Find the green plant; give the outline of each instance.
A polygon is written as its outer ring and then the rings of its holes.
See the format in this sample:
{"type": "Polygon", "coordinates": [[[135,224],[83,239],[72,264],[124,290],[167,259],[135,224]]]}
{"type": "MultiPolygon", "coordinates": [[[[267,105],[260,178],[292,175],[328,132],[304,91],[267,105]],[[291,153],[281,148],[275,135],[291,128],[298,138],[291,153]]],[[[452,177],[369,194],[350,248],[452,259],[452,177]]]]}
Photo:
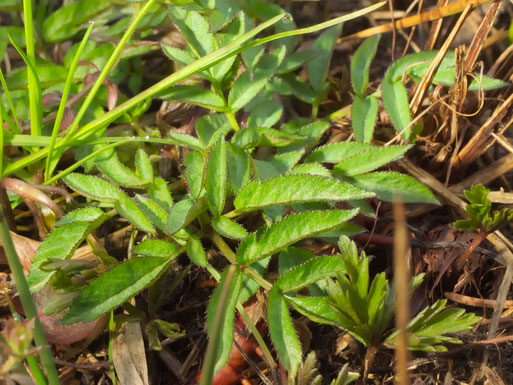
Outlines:
{"type": "Polygon", "coordinates": [[[478,185],[473,185],[470,190],[464,191],[464,194],[469,203],[466,206],[466,210],[470,219],[464,220],[459,220],[454,222],[454,226],[462,230],[480,230],[489,233],[493,231],[502,225],[510,222],[513,218],[513,210],[510,208],[504,208],[500,210],[492,210],[492,202],[487,198],[490,191],[480,184],[478,185]]]}
{"type": "MultiPolygon", "coordinates": [[[[312,258],[282,274],[271,290],[269,296],[269,326],[271,335],[281,359],[293,367],[299,360],[301,350],[287,307],[290,307],[316,322],[337,326],[350,334],[368,349],[366,359],[371,363],[376,352],[383,346],[393,347],[397,332],[390,332],[390,325],[394,315],[394,297],[384,273],[377,274],[370,283],[369,260],[364,253],[359,257],[355,244],[346,237],[341,235],[339,242],[340,255],[312,258]],[[321,283],[325,290],[320,296],[305,297],[296,295],[298,291],[315,283],[321,283]]],[[[480,318],[471,313],[465,314],[464,310],[455,308],[445,309],[446,301],[442,300],[424,309],[409,322],[408,327],[410,349],[434,352],[446,351],[444,343],[462,343],[457,338],[446,335],[470,329],[480,318]]],[[[423,275],[415,276],[410,285],[412,292],[421,283],[423,275]]]]}
{"type": "MultiPolygon", "coordinates": [[[[426,187],[407,175],[375,170],[403,156],[411,146],[376,147],[365,143],[321,143],[330,123],[316,118],[329,90],[327,74],[340,23],[375,9],[378,5],[308,28],[296,29],[281,8],[267,4],[249,18],[249,4],[226,0],[210,1],[188,1],[183,5],[149,2],[134,6],[135,18],[123,15],[117,27],[103,27],[121,40],[115,48],[89,41],[91,26],[85,31],[84,38],[67,53],[68,72],[47,63],[35,69],[41,87],[50,92],[52,86],[77,95],[80,87],[92,87],[64,135],[57,135],[65,103],[60,103],[56,122],[46,136],[30,136],[17,131],[15,108],[26,93],[13,102],[6,90],[23,88],[25,83],[17,83],[16,73],[9,76],[4,86],[9,127],[2,129],[4,144],[22,147],[27,156],[7,162],[1,176],[13,173],[30,180],[29,171],[45,158],[45,184],[61,179],[82,197],[76,207],[56,222],[53,231],[41,242],[27,280],[33,294],[48,286],[73,294],[56,300],[51,308],[42,309],[47,315],[70,306],[62,322],[93,321],[123,304],[147,287],[152,291],[176,258],[184,252],[195,265],[205,269],[220,282],[208,306],[207,325],[211,339],[203,377],[205,382],[226,363],[232,344],[234,311],[260,288],[270,290],[269,303],[276,312],[270,320],[272,340],[285,367],[293,377],[302,363],[301,351],[288,312],[289,299],[281,291],[294,291],[305,282],[292,281],[284,270],[285,260],[291,266],[303,261],[314,270],[304,273],[308,284],[323,293],[322,279],[342,277],[345,267],[338,257],[317,257],[291,245],[309,237],[322,237],[333,242],[342,234],[355,234],[362,229],[348,222],[360,211],[367,215],[374,215],[365,199],[376,196],[389,202],[398,193],[405,202],[439,203],[426,187]],[[126,54],[130,39],[151,32],[152,20],[159,20],[165,6],[188,43],[183,50],[163,43],[162,50],[178,69],[141,93],[136,79],[130,86],[136,96],[119,94],[122,103],[116,107],[110,105],[114,92],[100,88],[117,61],[120,66],[109,77],[125,79],[124,61],[136,60],[143,53],[126,54]],[[149,108],[152,97],[207,108],[208,114],[196,114],[189,134],[170,129],[166,137],[110,137],[102,135],[110,124],[132,122],[138,134],[149,134],[136,125],[140,116],[149,108]],[[99,227],[119,216],[134,226],[138,244],[127,251],[128,258],[121,262],[95,249],[96,264],[70,261],[76,249],[99,227]],[[178,177],[169,181],[155,174],[158,157],[152,151],[157,144],[176,146],[182,156],[178,177]],[[281,123],[284,107],[275,101],[277,96],[293,95],[312,106],[311,120],[300,118],[281,123]],[[308,52],[295,52],[295,36],[325,29],[308,52]],[[88,73],[76,65],[84,55],[102,69],[95,82],[87,82],[88,73]],[[278,255],[282,274],[274,285],[266,279],[267,266],[273,255],[278,255]],[[54,175],[62,153],[72,149],[78,162],[54,175]],[[212,266],[203,245],[212,243],[228,262],[212,266]],[[257,39],[259,32],[274,26],[276,34],[257,39]],[[45,73],[63,74],[55,86],[55,77],[44,80],[45,73]],[[297,72],[305,66],[309,79],[301,79],[297,72]],[[340,210],[334,204],[345,201],[350,209],[340,210]],[[83,165],[83,173],[72,172],[83,165]],[[263,43],[273,43],[266,51],[263,43]],[[266,20],[256,26],[256,20],[266,20]]],[[[65,40],[84,30],[83,20],[69,17],[94,8],[112,18],[120,10],[114,4],[84,0],[59,9],[41,26],[46,43],[65,40]]],[[[153,315],[134,315],[147,323],[154,348],[159,346],[157,331],[175,332],[173,325],[154,322],[153,315]]],[[[364,101],[370,59],[366,59],[366,70],[353,78],[357,95],[364,101]]],[[[364,141],[369,141],[368,129],[364,129],[364,141]]]]}
{"type": "MultiPolygon", "coordinates": [[[[404,56],[391,65],[383,78],[381,86],[381,95],[385,108],[396,131],[407,141],[413,140],[411,127],[412,121],[406,87],[403,82],[407,78],[419,83],[428,70],[438,51],[424,51],[404,56]]],[[[371,140],[378,111],[377,93],[365,96],[368,84],[369,72],[370,65],[375,55],[380,38],[379,34],[367,39],[356,51],[351,64],[351,76],[353,88],[355,94],[351,110],[353,131],[357,141],[367,143],[371,140]]],[[[432,81],[432,85],[454,86],[455,76],[455,60],[453,51],[448,51],[442,61],[432,81]]],[[[505,87],[508,83],[479,74],[469,85],[468,90],[473,91],[481,90],[485,91],[505,87]]]]}
{"type": "MultiPolygon", "coordinates": [[[[311,351],[305,358],[301,364],[295,376],[289,375],[288,380],[288,385],[321,385],[323,382],[323,377],[318,370],[318,363],[315,352],[311,351]]],[[[353,382],[358,376],[348,374],[349,367],[346,363],[340,371],[336,379],[331,382],[331,385],[347,385],[353,382]]]]}

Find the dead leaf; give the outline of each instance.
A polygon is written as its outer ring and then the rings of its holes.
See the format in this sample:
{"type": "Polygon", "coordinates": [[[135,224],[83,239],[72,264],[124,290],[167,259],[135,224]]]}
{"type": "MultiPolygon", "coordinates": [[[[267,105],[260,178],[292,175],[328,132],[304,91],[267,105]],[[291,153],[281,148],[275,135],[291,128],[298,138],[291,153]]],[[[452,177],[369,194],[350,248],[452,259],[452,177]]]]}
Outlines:
{"type": "Polygon", "coordinates": [[[128,322],[124,324],[120,333],[115,339],[113,345],[113,360],[117,375],[121,385],[149,385],[145,349],[140,324],[128,322]]]}

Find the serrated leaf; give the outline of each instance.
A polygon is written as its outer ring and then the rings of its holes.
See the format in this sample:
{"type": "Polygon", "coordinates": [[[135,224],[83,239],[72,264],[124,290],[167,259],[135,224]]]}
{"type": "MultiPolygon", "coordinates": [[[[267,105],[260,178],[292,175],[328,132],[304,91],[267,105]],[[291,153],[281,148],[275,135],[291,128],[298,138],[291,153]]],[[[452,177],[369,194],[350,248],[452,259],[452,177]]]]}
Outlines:
{"type": "Polygon", "coordinates": [[[178,250],[176,246],[168,242],[163,241],[158,239],[150,239],[144,241],[137,245],[132,249],[132,252],[137,255],[142,255],[151,257],[155,257],[168,258],[174,255],[178,250]]]}
{"type": "Polygon", "coordinates": [[[214,39],[212,34],[207,31],[209,31],[209,27],[208,23],[200,13],[195,11],[189,11],[177,6],[172,6],[168,8],[173,21],[183,34],[189,46],[195,53],[197,58],[203,57],[214,50],[214,39]]]}
{"type": "Polygon", "coordinates": [[[374,35],[364,41],[356,51],[351,63],[351,78],[354,91],[359,98],[362,98],[367,88],[368,84],[369,71],[370,65],[375,56],[381,35],[374,35]]]}
{"type": "Polygon", "coordinates": [[[190,54],[185,51],[175,47],[164,44],[161,44],[162,49],[165,54],[172,60],[184,66],[192,64],[195,60],[190,54]]]}
{"type": "Polygon", "coordinates": [[[312,50],[317,53],[316,57],[308,62],[307,67],[308,76],[313,89],[318,94],[323,93],[330,64],[332,55],[337,39],[340,34],[342,27],[341,23],[323,31],[313,44],[312,50]]]}
{"type": "Polygon", "coordinates": [[[210,152],[206,168],[206,180],[205,184],[207,201],[211,212],[216,216],[220,216],[225,206],[226,196],[227,170],[226,145],[223,135],[220,138],[212,148],[210,152]]]}
{"type": "Polygon", "coordinates": [[[203,248],[199,239],[195,237],[191,237],[187,242],[186,248],[188,256],[192,262],[201,267],[207,266],[207,261],[205,252],[203,248]]]}
{"type": "Polygon", "coordinates": [[[265,56],[261,59],[253,73],[246,71],[236,80],[228,96],[228,104],[232,109],[233,111],[237,111],[246,105],[249,101],[255,97],[258,93],[268,82],[281,63],[285,55],[285,47],[281,47],[265,56]]]}
{"type": "Polygon", "coordinates": [[[308,61],[314,58],[318,54],[313,51],[302,51],[300,52],[295,52],[291,54],[286,56],[286,57],[281,64],[277,71],[278,74],[284,74],[289,72],[293,72],[301,67],[308,61]]]}
{"type": "Polygon", "coordinates": [[[50,258],[55,259],[65,259],[72,256],[74,252],[87,235],[92,225],[87,222],[74,222],[55,228],[41,243],[37,251],[27,278],[30,289],[33,293],[42,290],[50,278],[52,273],[42,271],[40,268],[42,264],[50,258]]]}
{"type": "Polygon", "coordinates": [[[88,21],[100,14],[111,5],[110,3],[96,0],[85,0],[78,1],[62,7],[47,17],[43,24],[42,31],[43,36],[46,42],[59,42],[70,38],[80,31],[81,29],[85,29],[88,21]]]}
{"type": "Polygon", "coordinates": [[[95,176],[75,173],[71,173],[63,178],[64,182],[73,190],[87,197],[103,201],[115,202],[119,198],[121,191],[116,187],[106,181],[95,176]]]}
{"type": "Polygon", "coordinates": [[[376,148],[376,147],[365,143],[349,142],[339,142],[325,145],[317,148],[306,158],[305,162],[335,163],[338,163],[349,157],[358,153],[376,148]]]}
{"type": "Polygon", "coordinates": [[[166,228],[167,219],[168,215],[167,212],[151,199],[145,197],[137,194],[135,197],[135,200],[138,206],[151,223],[161,230],[165,232],[166,228]]]}
{"type": "Polygon", "coordinates": [[[294,151],[278,154],[272,157],[269,161],[275,168],[278,172],[283,174],[286,173],[299,162],[304,153],[303,149],[298,151],[294,151]]]}
{"type": "MultiPolygon", "coordinates": [[[[225,46],[243,34],[245,30],[245,16],[243,12],[239,12],[232,20],[230,24],[226,29],[223,35],[222,41],[220,45],[221,47],[225,46]]],[[[212,67],[211,72],[214,78],[221,81],[228,72],[237,58],[237,55],[233,55],[232,57],[226,59],[212,67]]],[[[212,13],[211,16],[212,19],[212,13]]]]}
{"type": "Polygon", "coordinates": [[[249,182],[250,178],[251,170],[249,159],[247,154],[243,150],[236,146],[230,143],[227,143],[227,155],[228,173],[230,180],[231,185],[235,192],[239,191],[242,186],[249,182]]]}
{"type": "Polygon", "coordinates": [[[158,277],[169,265],[173,258],[171,257],[164,258],[158,257],[140,257],[131,259],[110,269],[94,280],[84,289],[78,298],[73,301],[69,311],[61,321],[62,324],[71,324],[79,322],[87,322],[94,321],[102,315],[122,304],[143,289],[158,277]]]}
{"type": "Polygon", "coordinates": [[[331,172],[318,162],[302,164],[292,169],[289,173],[291,175],[305,174],[314,175],[330,178],[332,176],[331,172]]]}
{"type": "Polygon", "coordinates": [[[237,239],[244,239],[248,235],[246,230],[239,224],[234,222],[223,216],[222,216],[212,218],[212,227],[220,234],[228,238],[237,239]]]}
{"type": "Polygon", "coordinates": [[[373,134],[378,112],[378,102],[376,98],[372,96],[368,96],[362,99],[358,96],[356,96],[353,101],[351,112],[352,124],[353,132],[357,141],[370,144],[373,134]]]}
{"type": "Polygon", "coordinates": [[[251,112],[248,118],[247,124],[248,128],[252,126],[259,127],[271,128],[281,117],[283,112],[283,106],[282,106],[274,101],[267,101],[257,105],[251,112]]]}
{"type": "Polygon", "coordinates": [[[199,139],[187,134],[184,134],[172,131],[168,131],[168,138],[176,142],[176,145],[180,146],[194,149],[201,152],[203,150],[203,146],[199,140],[199,139]]]}
{"type": "Polygon", "coordinates": [[[153,226],[149,220],[144,214],[137,206],[133,200],[123,193],[121,193],[115,203],[115,207],[119,214],[125,218],[129,220],[129,222],[139,229],[143,231],[151,233],[156,232],[153,226]]]}
{"type": "Polygon", "coordinates": [[[156,95],[159,99],[181,101],[197,105],[202,107],[219,111],[227,110],[224,100],[218,95],[207,89],[199,87],[186,85],[179,85],[168,88],[164,91],[156,95]]]}
{"type": "Polygon", "coordinates": [[[345,272],[345,268],[341,260],[340,255],[335,255],[331,256],[325,256],[313,258],[283,273],[280,278],[276,281],[275,285],[280,291],[285,293],[287,292],[296,291],[302,288],[310,285],[320,280],[334,275],[338,272],[345,272]]]}
{"type": "Polygon", "coordinates": [[[139,148],[136,154],[135,163],[137,172],[139,176],[144,182],[149,183],[153,182],[154,177],[153,168],[149,158],[145,151],[141,148],[139,148]]]}
{"type": "Polygon", "coordinates": [[[204,162],[203,155],[199,152],[195,151],[191,151],[184,157],[185,172],[185,176],[187,184],[189,191],[194,198],[199,198],[199,197],[203,190],[204,178],[204,162]]]}
{"type": "Polygon", "coordinates": [[[347,158],[334,166],[333,171],[334,174],[340,174],[346,176],[353,176],[369,172],[400,158],[413,146],[407,145],[405,146],[399,146],[379,147],[359,153],[347,158]]]}
{"type": "Polygon", "coordinates": [[[290,305],[297,311],[315,322],[324,324],[335,325],[339,325],[339,318],[338,314],[331,306],[325,298],[321,297],[286,297],[286,302],[290,305]]]}
{"type": "Polygon", "coordinates": [[[407,93],[405,88],[401,81],[390,82],[385,77],[382,84],[382,96],[385,108],[393,125],[398,133],[402,133],[403,139],[408,140],[410,135],[411,129],[406,127],[410,124],[411,118],[407,93]]]}
{"type": "Polygon", "coordinates": [[[61,226],[72,223],[79,222],[92,222],[101,217],[105,213],[101,209],[94,207],[87,207],[75,210],[68,213],[57,222],[54,224],[57,226],[61,226]]]}
{"type": "Polygon", "coordinates": [[[103,152],[95,158],[95,164],[109,179],[122,186],[134,188],[140,188],[146,185],[147,182],[134,173],[134,172],[121,163],[118,158],[116,153],[113,151],[103,152]]]}
{"type": "Polygon", "coordinates": [[[436,199],[426,186],[409,176],[393,172],[376,172],[367,174],[355,176],[348,179],[351,183],[365,190],[375,192],[378,197],[385,201],[392,202],[395,195],[399,196],[403,202],[408,203],[421,202],[428,203],[439,204],[438,200],[436,199]]]}
{"type": "Polygon", "coordinates": [[[173,235],[194,220],[199,215],[207,209],[207,203],[205,197],[203,197],[197,200],[191,197],[187,197],[174,205],[169,213],[167,225],[167,232],[169,235],[173,235]]]}
{"type": "Polygon", "coordinates": [[[261,146],[283,147],[293,144],[305,142],[305,138],[301,136],[292,134],[269,128],[259,127],[249,127],[243,130],[239,130],[233,137],[231,141],[233,144],[242,149],[249,149],[261,146]]]}
{"type": "Polygon", "coordinates": [[[372,197],[373,193],[367,192],[343,182],[340,182],[334,179],[321,177],[310,175],[286,175],[277,177],[261,182],[256,180],[249,183],[241,189],[234,202],[234,206],[238,212],[252,211],[265,207],[281,205],[287,205],[295,203],[339,201],[372,197]]]}
{"type": "MultiPolygon", "coordinates": [[[[281,151],[291,151],[295,150],[302,149],[309,151],[317,144],[325,132],[327,131],[331,124],[327,121],[317,121],[305,125],[296,130],[294,134],[305,137],[305,141],[301,143],[288,146],[287,148],[281,151]]],[[[277,151],[280,152],[280,150],[277,151]]]]}
{"type": "Polygon", "coordinates": [[[289,216],[277,223],[272,225],[266,230],[261,235],[251,249],[243,249],[242,244],[237,253],[237,259],[240,264],[250,264],[258,260],[276,253],[281,249],[307,237],[313,236],[324,231],[329,230],[338,226],[355,216],[359,210],[355,209],[348,211],[342,210],[320,211],[312,211],[295,214],[289,216]]]}
{"type": "Polygon", "coordinates": [[[173,204],[173,201],[170,193],[167,187],[166,181],[159,177],[154,179],[153,183],[148,189],[148,193],[149,197],[157,203],[161,207],[166,211],[170,210],[173,204]]]}
{"type": "Polygon", "coordinates": [[[279,293],[277,288],[273,287],[269,293],[268,302],[268,315],[269,331],[280,360],[288,371],[290,376],[294,376],[298,369],[302,361],[302,355],[300,342],[296,334],[288,311],[286,302],[279,293]]]}
{"type": "Polygon", "coordinates": [[[231,126],[226,114],[216,113],[205,115],[196,120],[196,130],[198,137],[205,147],[209,147],[214,144],[221,135],[225,135],[231,130],[231,126]]]}
{"type": "Polygon", "coordinates": [[[214,329],[220,331],[218,346],[215,357],[216,364],[214,373],[216,373],[226,364],[231,350],[233,339],[233,329],[235,313],[235,308],[240,290],[241,286],[241,281],[242,275],[239,268],[235,267],[233,275],[230,280],[228,275],[230,269],[226,268],[221,277],[219,285],[216,289],[208,305],[207,312],[207,328],[210,336],[214,329]],[[222,310],[223,314],[220,324],[214,324],[215,313],[222,310]],[[227,297],[223,299],[221,295],[227,286],[227,297]]]}

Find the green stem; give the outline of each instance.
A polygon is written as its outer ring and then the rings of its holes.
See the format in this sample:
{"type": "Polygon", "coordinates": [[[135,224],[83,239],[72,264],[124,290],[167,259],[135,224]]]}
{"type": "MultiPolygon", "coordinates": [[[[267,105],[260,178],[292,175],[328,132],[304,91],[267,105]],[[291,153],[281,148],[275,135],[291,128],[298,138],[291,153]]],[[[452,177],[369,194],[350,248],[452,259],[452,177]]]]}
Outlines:
{"type": "Polygon", "coordinates": [[[41,347],[39,355],[49,381],[50,385],[56,385],[60,384],[59,377],[43,330],[39,319],[37,315],[37,310],[34,303],[26,280],[24,275],[22,266],[20,262],[12,241],[7,224],[4,219],[3,213],[0,213],[0,237],[3,243],[3,246],[8,262],[10,268],[15,280],[17,288],[27,319],[35,319],[34,339],[37,346],[41,347]]]}
{"type": "Polygon", "coordinates": [[[134,18],[117,45],[114,51],[109,58],[106,64],[92,88],[88,94],[66,134],[65,137],[69,138],[73,136],[75,130],[78,126],[85,113],[102,84],[105,79],[112,68],[118,60],[121,54],[123,49],[135,30],[139,23],[153,5],[156,0],[148,0],[134,18]]]}
{"type": "MultiPolygon", "coordinates": [[[[221,252],[228,260],[231,264],[238,264],[236,255],[226,243],[221,236],[216,233],[211,233],[210,237],[212,241],[221,252]]],[[[269,281],[265,280],[262,276],[252,269],[248,267],[241,266],[242,272],[247,275],[256,282],[262,287],[267,290],[271,289],[273,285],[269,281]]]]}
{"type": "MultiPolygon", "coordinates": [[[[109,359],[112,363],[113,361],[113,344],[115,336],[114,329],[114,314],[112,310],[111,310],[109,318],[109,325],[108,323],[109,332],[108,351],[109,359]]],[[[111,373],[112,379],[111,377],[112,383],[113,385],[117,385],[116,375],[114,367],[115,366],[111,366],[111,373]]]]}
{"type": "Polygon", "coordinates": [[[37,136],[41,135],[42,119],[42,114],[41,103],[42,99],[40,85],[39,87],[35,71],[35,55],[33,23],[32,0],[23,0],[24,18],[26,49],[28,63],[27,64],[28,88],[29,93],[30,115],[30,120],[31,134],[37,136]]]}

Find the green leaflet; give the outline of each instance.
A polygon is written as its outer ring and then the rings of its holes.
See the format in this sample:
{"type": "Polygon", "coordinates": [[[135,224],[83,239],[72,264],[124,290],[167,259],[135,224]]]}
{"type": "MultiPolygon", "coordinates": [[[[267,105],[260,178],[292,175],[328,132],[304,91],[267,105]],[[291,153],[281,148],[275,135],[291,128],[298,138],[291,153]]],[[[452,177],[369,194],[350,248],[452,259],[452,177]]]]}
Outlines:
{"type": "Polygon", "coordinates": [[[330,178],[332,175],[329,170],[319,163],[314,162],[310,163],[302,164],[296,167],[289,171],[289,175],[305,174],[314,175],[330,178]]]}
{"type": "Polygon", "coordinates": [[[190,151],[185,157],[184,162],[185,168],[185,177],[189,191],[194,198],[199,198],[199,197],[203,191],[204,177],[204,161],[203,156],[200,152],[194,151],[190,151]]]}
{"type": "Polygon", "coordinates": [[[406,127],[411,123],[411,118],[407,93],[405,88],[401,81],[390,82],[385,75],[382,84],[382,96],[385,108],[393,125],[398,133],[400,132],[405,140],[409,140],[411,129],[406,127]]]}
{"type": "Polygon", "coordinates": [[[116,187],[104,180],[94,176],[75,173],[71,173],[63,178],[64,182],[71,188],[84,196],[102,201],[114,202],[119,198],[121,191],[116,187]]]}
{"type": "Polygon", "coordinates": [[[133,188],[143,188],[147,183],[147,181],[137,175],[131,170],[120,162],[113,148],[108,151],[104,151],[95,158],[95,163],[100,170],[110,179],[121,186],[133,188]]]}
{"type": "Polygon", "coordinates": [[[168,138],[175,141],[178,146],[180,146],[194,149],[201,152],[203,150],[203,146],[200,141],[200,140],[190,135],[180,133],[172,131],[168,131],[168,138]]]}
{"type": "Polygon", "coordinates": [[[173,200],[169,191],[167,185],[166,181],[159,177],[154,179],[152,186],[151,184],[148,190],[148,194],[150,198],[166,211],[170,210],[173,204],[173,200]]]}
{"type": "Polygon", "coordinates": [[[312,202],[342,201],[352,199],[357,199],[374,196],[374,194],[360,189],[343,182],[340,182],[334,179],[321,177],[310,175],[286,175],[277,177],[261,182],[256,180],[249,183],[241,189],[234,202],[234,206],[239,213],[256,210],[266,207],[281,205],[287,205],[295,203],[312,202]]]}
{"type": "Polygon", "coordinates": [[[315,257],[283,273],[277,281],[274,286],[284,293],[298,290],[314,283],[320,280],[334,275],[338,272],[345,272],[345,268],[341,261],[340,255],[329,256],[315,257]]]}
{"type": "Polygon", "coordinates": [[[256,127],[262,127],[269,128],[273,126],[281,118],[283,111],[283,106],[282,106],[274,101],[267,101],[257,105],[251,112],[248,118],[247,125],[249,127],[253,126],[256,127]]]}
{"type": "Polygon", "coordinates": [[[210,113],[212,114],[205,115],[196,120],[196,130],[198,137],[203,145],[210,148],[221,135],[225,135],[231,130],[231,126],[226,114],[216,113],[210,113]]]}
{"type": "Polygon", "coordinates": [[[362,174],[372,171],[402,157],[406,151],[412,147],[410,144],[405,146],[400,146],[378,147],[367,151],[361,152],[350,157],[335,165],[333,169],[333,174],[340,174],[346,176],[350,176],[362,174]]]}
{"type": "Polygon", "coordinates": [[[291,170],[300,160],[304,153],[304,150],[300,150],[298,151],[292,151],[279,154],[272,157],[269,161],[280,174],[284,174],[291,170]]]}
{"type": "Polygon", "coordinates": [[[175,24],[180,30],[187,41],[188,45],[194,52],[197,58],[203,57],[213,51],[215,47],[213,35],[208,32],[209,26],[207,22],[199,12],[186,10],[182,7],[173,5],[169,5],[168,10],[175,24]]]}
{"type": "MultiPolygon", "coordinates": [[[[225,46],[241,36],[245,30],[245,16],[243,12],[239,12],[232,20],[230,24],[227,28],[223,36],[220,46],[225,46]]],[[[211,70],[212,75],[219,83],[230,70],[238,56],[234,55],[213,66],[211,70]]]]}
{"type": "Polygon", "coordinates": [[[281,63],[285,55],[285,47],[282,47],[270,53],[262,58],[258,63],[253,73],[246,71],[236,80],[232,88],[228,97],[228,104],[232,109],[233,111],[237,111],[246,105],[249,101],[255,97],[258,93],[268,82],[281,63]]]}
{"type": "Polygon", "coordinates": [[[125,194],[120,192],[118,199],[115,203],[115,207],[119,213],[121,215],[130,221],[134,226],[143,231],[151,233],[156,232],[152,224],[149,220],[137,206],[134,201],[125,194]]]}
{"type": "Polygon", "coordinates": [[[240,264],[248,265],[258,260],[274,254],[283,248],[305,238],[334,228],[342,224],[356,215],[359,210],[355,209],[349,211],[341,210],[321,211],[311,211],[290,215],[279,222],[272,225],[262,233],[258,240],[255,236],[246,238],[237,251],[237,259],[240,264]]]}
{"type": "Polygon", "coordinates": [[[211,212],[216,216],[221,215],[225,205],[226,197],[227,167],[226,144],[222,135],[219,140],[215,143],[210,152],[206,168],[206,180],[205,184],[207,201],[211,212]]]}
{"type": "Polygon", "coordinates": [[[369,144],[353,142],[340,142],[336,143],[333,143],[318,147],[306,158],[305,162],[335,163],[338,163],[351,156],[361,152],[377,148],[369,144]]]}
{"type": "Polygon", "coordinates": [[[243,150],[236,146],[230,143],[227,143],[227,153],[228,173],[231,185],[234,191],[236,192],[240,190],[242,186],[249,182],[250,178],[251,170],[250,162],[247,154],[243,150]]]}
{"type": "Polygon", "coordinates": [[[168,213],[163,209],[155,202],[153,200],[137,194],[134,198],[138,206],[142,212],[149,220],[149,221],[159,229],[165,232],[166,228],[168,213]]]}
{"type": "Polygon", "coordinates": [[[139,148],[136,154],[135,163],[138,176],[147,184],[153,182],[154,177],[153,168],[148,156],[144,150],[139,148]]]}
{"type": "Polygon", "coordinates": [[[335,311],[324,297],[286,297],[286,302],[290,305],[297,311],[315,322],[324,324],[337,325],[339,320],[338,313],[335,311]]]}
{"type": "Polygon", "coordinates": [[[37,292],[43,289],[53,273],[45,272],[40,269],[41,264],[50,258],[57,259],[65,259],[71,257],[76,249],[87,235],[91,228],[91,223],[87,222],[73,222],[55,228],[41,243],[37,251],[29,273],[27,279],[31,292],[37,292]]]}
{"type": "Polygon", "coordinates": [[[373,134],[378,112],[378,101],[375,97],[369,96],[362,98],[358,96],[355,96],[352,106],[351,111],[352,126],[355,138],[358,142],[369,143],[371,141],[373,134]]]}
{"type": "Polygon", "coordinates": [[[353,88],[358,98],[362,99],[368,86],[369,70],[371,62],[374,59],[381,35],[375,35],[365,40],[356,51],[351,63],[351,77],[353,88]]]}
{"type": "MultiPolygon", "coordinates": [[[[462,342],[459,339],[446,335],[472,329],[472,326],[478,322],[481,318],[471,313],[465,314],[465,310],[456,308],[449,309],[445,309],[446,304],[446,300],[441,300],[423,310],[408,323],[408,332],[412,334],[409,340],[409,348],[412,350],[419,350],[431,352],[436,352],[447,351],[447,348],[441,343],[453,343],[458,344],[462,342]]],[[[394,332],[385,341],[386,345],[393,346],[398,333],[394,332]]]]}
{"type": "Polygon", "coordinates": [[[207,89],[199,87],[186,85],[180,85],[171,87],[156,95],[159,99],[182,101],[200,106],[206,108],[218,111],[228,110],[226,109],[224,100],[218,95],[207,89]]]}
{"type": "Polygon", "coordinates": [[[233,330],[235,311],[237,300],[241,287],[242,274],[239,268],[235,266],[231,270],[235,272],[230,278],[230,270],[228,267],[222,274],[219,285],[214,292],[207,309],[207,329],[210,336],[220,333],[215,356],[215,374],[226,364],[231,350],[233,339],[233,330]],[[216,312],[222,312],[221,322],[217,324],[214,323],[216,312]],[[227,286],[227,297],[222,301],[222,293],[225,289],[227,286]]]}
{"type": "Polygon", "coordinates": [[[105,213],[101,209],[94,207],[87,207],[75,210],[69,212],[63,217],[54,225],[61,226],[72,223],[79,222],[92,222],[101,217],[105,213]]]}
{"type": "Polygon", "coordinates": [[[436,199],[426,186],[409,176],[393,172],[375,172],[367,174],[354,176],[346,179],[351,183],[363,189],[375,192],[378,197],[385,201],[393,201],[395,195],[399,196],[405,203],[421,202],[439,204],[438,200],[436,199]]]}
{"type": "Polygon", "coordinates": [[[283,74],[296,71],[300,68],[307,62],[315,57],[318,53],[308,50],[310,51],[305,51],[295,52],[286,56],[277,71],[278,74],[283,74]]]}
{"type": "Polygon", "coordinates": [[[223,216],[221,216],[212,218],[212,227],[220,234],[228,238],[237,239],[243,239],[248,235],[246,230],[242,226],[237,223],[230,220],[223,216]]]}
{"type": "Polygon", "coordinates": [[[306,138],[300,136],[269,128],[259,127],[249,127],[243,130],[239,130],[233,137],[231,143],[242,149],[251,149],[260,146],[282,147],[304,142],[306,138]]]}
{"type": "Polygon", "coordinates": [[[62,324],[71,324],[79,322],[87,322],[95,320],[107,312],[122,304],[143,289],[158,277],[170,264],[173,259],[177,254],[167,258],[157,257],[143,257],[133,258],[108,270],[99,277],[91,282],[73,302],[69,311],[61,321],[62,324]]]}
{"type": "Polygon", "coordinates": [[[207,260],[205,252],[200,241],[197,237],[191,237],[188,241],[186,245],[187,254],[192,262],[201,267],[206,267],[207,263],[207,260]]]}
{"type": "Polygon", "coordinates": [[[43,36],[46,42],[59,42],[69,39],[82,29],[85,29],[88,21],[99,14],[111,5],[110,3],[96,0],[85,0],[72,3],[59,9],[47,18],[44,23],[42,30],[43,36]]]}
{"type": "Polygon", "coordinates": [[[317,55],[307,63],[307,68],[308,76],[311,85],[316,94],[323,94],[325,86],[332,55],[337,39],[340,34],[342,27],[341,23],[323,31],[313,44],[312,49],[317,55]]]}
{"type": "Polygon", "coordinates": [[[294,375],[297,371],[302,361],[301,345],[295,332],[285,300],[279,293],[278,288],[274,287],[269,293],[268,300],[268,315],[269,331],[280,360],[288,371],[290,375],[294,375]]]}
{"type": "Polygon", "coordinates": [[[165,54],[172,60],[184,66],[186,66],[191,64],[196,60],[188,53],[178,48],[164,44],[161,44],[162,49],[165,54]]]}
{"type": "Polygon", "coordinates": [[[168,242],[156,239],[150,239],[144,241],[137,245],[132,250],[134,254],[138,255],[142,255],[151,257],[155,257],[168,258],[174,255],[178,250],[176,246],[168,242]]]}
{"type": "Polygon", "coordinates": [[[206,197],[203,197],[197,200],[191,197],[186,197],[174,205],[169,213],[167,225],[167,232],[169,235],[173,235],[194,220],[199,215],[207,209],[206,197]]]}

